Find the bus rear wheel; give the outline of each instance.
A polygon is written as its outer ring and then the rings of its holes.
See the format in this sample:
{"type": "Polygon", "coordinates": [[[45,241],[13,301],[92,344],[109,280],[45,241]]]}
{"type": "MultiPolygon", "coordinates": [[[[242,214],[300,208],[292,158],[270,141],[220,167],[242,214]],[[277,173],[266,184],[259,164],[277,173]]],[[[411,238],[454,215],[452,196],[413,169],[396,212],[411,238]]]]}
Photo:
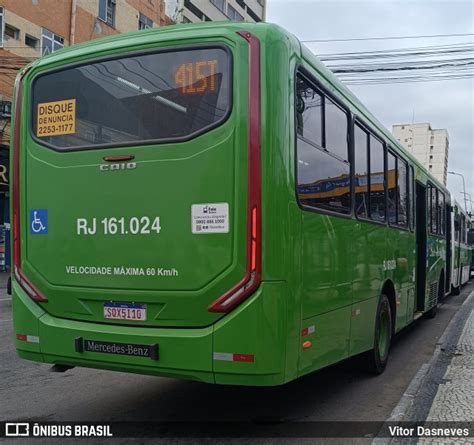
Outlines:
{"type": "Polygon", "coordinates": [[[382,294],[377,309],[375,324],[374,347],[372,350],[367,353],[367,360],[366,365],[368,370],[373,374],[377,375],[381,374],[384,370],[388,361],[389,352],[392,336],[392,318],[390,302],[386,295],[382,294]]]}

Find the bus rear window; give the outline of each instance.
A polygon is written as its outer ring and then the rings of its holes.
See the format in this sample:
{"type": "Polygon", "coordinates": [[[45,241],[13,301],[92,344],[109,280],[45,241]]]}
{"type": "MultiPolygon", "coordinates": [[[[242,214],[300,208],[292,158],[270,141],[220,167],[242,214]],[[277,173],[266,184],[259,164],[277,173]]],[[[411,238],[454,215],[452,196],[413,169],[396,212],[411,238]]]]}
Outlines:
{"type": "Polygon", "coordinates": [[[143,54],[111,59],[69,68],[39,76],[34,82],[32,131],[36,140],[57,150],[63,150],[101,146],[116,146],[188,139],[220,124],[229,113],[231,105],[231,62],[229,52],[221,48],[207,48],[143,54]]]}

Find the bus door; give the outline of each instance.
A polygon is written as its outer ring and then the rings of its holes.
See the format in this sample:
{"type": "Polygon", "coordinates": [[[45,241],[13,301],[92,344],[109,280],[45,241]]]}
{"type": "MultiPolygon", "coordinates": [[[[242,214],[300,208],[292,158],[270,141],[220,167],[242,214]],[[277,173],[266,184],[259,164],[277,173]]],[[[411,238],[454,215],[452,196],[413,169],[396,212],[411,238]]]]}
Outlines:
{"type": "Polygon", "coordinates": [[[416,311],[423,311],[424,309],[426,282],[427,258],[427,213],[426,186],[416,181],[416,243],[417,249],[416,272],[416,311]]]}

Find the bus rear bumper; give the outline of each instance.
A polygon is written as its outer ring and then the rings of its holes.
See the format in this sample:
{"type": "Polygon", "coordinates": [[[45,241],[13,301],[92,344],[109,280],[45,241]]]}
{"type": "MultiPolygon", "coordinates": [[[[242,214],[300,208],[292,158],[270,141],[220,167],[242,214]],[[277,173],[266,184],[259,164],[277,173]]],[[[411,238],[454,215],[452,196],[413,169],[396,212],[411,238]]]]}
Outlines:
{"type": "Polygon", "coordinates": [[[285,327],[282,319],[274,326],[269,326],[269,315],[286,312],[277,309],[278,304],[284,304],[283,283],[263,283],[258,291],[246,302],[211,326],[200,328],[162,328],[127,326],[95,323],[58,318],[46,313],[39,304],[30,299],[18,284],[12,281],[12,292],[15,344],[19,356],[28,360],[54,364],[94,368],[193,380],[211,383],[242,385],[277,385],[286,382],[284,374],[285,327]],[[91,348],[78,348],[78,343],[84,345],[87,341],[110,345],[158,345],[156,357],[144,357],[86,350],[91,348]]]}

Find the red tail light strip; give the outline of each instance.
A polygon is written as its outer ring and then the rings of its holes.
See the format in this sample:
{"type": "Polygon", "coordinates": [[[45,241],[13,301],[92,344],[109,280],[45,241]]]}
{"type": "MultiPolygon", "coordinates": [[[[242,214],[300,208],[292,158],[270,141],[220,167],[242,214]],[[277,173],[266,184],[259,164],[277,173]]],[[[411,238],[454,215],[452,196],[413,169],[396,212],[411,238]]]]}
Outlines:
{"type": "Polygon", "coordinates": [[[20,224],[19,191],[19,172],[20,168],[19,164],[20,148],[21,109],[22,85],[20,76],[16,79],[15,93],[16,91],[15,100],[14,130],[13,153],[14,160],[13,171],[13,187],[12,191],[13,209],[13,263],[15,271],[20,268],[21,261],[20,240],[20,224]]]}
{"type": "Polygon", "coordinates": [[[21,242],[20,219],[20,158],[21,136],[21,117],[22,83],[22,79],[26,72],[26,69],[21,76],[17,77],[16,84],[14,125],[13,156],[13,187],[12,191],[13,209],[13,264],[14,274],[17,281],[26,293],[33,299],[40,302],[48,302],[47,298],[38,291],[30,281],[26,278],[21,270],[21,242]]]}
{"type": "Polygon", "coordinates": [[[261,155],[260,151],[261,129],[261,114],[260,105],[261,101],[260,84],[260,43],[258,38],[249,32],[242,31],[237,33],[249,43],[249,74],[248,121],[249,128],[248,133],[248,193],[247,216],[247,247],[246,270],[244,278],[235,286],[211,304],[207,309],[212,312],[229,312],[253,293],[259,286],[261,279],[261,155]]]}

